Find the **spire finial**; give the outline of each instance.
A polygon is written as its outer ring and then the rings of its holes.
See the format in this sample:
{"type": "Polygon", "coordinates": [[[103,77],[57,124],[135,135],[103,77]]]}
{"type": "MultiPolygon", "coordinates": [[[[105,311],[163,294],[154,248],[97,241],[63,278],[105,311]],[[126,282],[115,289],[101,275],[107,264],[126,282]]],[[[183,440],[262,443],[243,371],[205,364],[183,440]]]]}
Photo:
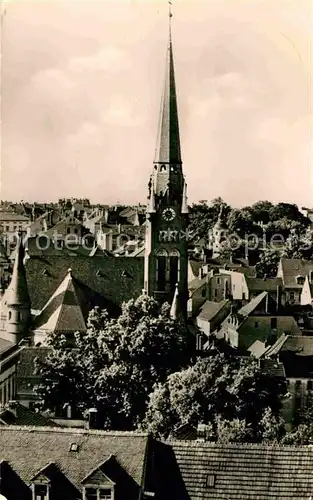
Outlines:
{"type": "Polygon", "coordinates": [[[172,10],[172,1],[169,0],[168,2],[169,8],[169,19],[171,23],[171,19],[173,15],[172,10]]]}
{"type": "Polygon", "coordinates": [[[171,18],[173,17],[172,8],[172,1],[168,0],[168,4],[169,12],[168,14],[169,18],[169,43],[170,45],[172,41],[171,28],[171,18]]]}

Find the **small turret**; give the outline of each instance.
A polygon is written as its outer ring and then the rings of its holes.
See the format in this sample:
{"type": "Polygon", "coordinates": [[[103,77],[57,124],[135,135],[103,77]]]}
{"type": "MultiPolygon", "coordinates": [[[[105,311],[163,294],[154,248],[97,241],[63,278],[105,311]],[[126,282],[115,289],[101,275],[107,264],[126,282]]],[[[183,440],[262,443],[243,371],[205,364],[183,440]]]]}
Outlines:
{"type": "Polygon", "coordinates": [[[16,343],[20,341],[24,335],[28,333],[28,329],[30,325],[31,312],[31,307],[26,278],[24,263],[25,252],[20,235],[17,242],[16,253],[11,281],[5,293],[4,299],[4,303],[7,308],[6,330],[9,339],[16,343]]]}
{"type": "Polygon", "coordinates": [[[171,319],[176,320],[179,318],[181,310],[180,307],[180,300],[178,287],[178,283],[176,283],[175,291],[171,307],[170,311],[170,315],[171,319]]]}
{"type": "Polygon", "coordinates": [[[152,180],[150,196],[148,202],[147,210],[147,214],[152,214],[156,212],[155,199],[154,184],[152,180]]]}

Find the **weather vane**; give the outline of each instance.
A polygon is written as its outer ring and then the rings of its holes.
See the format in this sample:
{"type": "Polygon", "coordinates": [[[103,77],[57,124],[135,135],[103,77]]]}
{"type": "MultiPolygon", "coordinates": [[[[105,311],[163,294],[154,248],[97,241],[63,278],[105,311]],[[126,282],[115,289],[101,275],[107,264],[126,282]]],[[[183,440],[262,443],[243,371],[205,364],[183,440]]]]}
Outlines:
{"type": "Polygon", "coordinates": [[[171,18],[173,16],[172,11],[172,2],[170,1],[168,1],[169,7],[169,18],[171,18]]]}

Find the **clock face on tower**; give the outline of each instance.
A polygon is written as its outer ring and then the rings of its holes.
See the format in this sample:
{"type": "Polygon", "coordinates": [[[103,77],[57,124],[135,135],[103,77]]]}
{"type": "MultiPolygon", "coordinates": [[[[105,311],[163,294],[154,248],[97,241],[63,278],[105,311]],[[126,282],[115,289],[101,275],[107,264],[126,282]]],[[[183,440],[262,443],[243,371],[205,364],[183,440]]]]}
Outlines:
{"type": "Polygon", "coordinates": [[[166,221],[172,221],[175,217],[175,210],[172,208],[167,208],[163,210],[162,214],[162,218],[166,221]]]}

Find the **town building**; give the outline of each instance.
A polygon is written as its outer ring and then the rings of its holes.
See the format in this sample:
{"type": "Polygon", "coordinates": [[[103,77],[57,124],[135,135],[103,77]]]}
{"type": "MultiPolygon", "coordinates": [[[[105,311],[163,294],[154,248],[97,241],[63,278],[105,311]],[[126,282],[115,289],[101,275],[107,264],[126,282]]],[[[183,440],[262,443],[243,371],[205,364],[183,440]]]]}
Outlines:
{"type": "Polygon", "coordinates": [[[200,434],[196,440],[185,441],[173,440],[161,442],[142,432],[112,432],[44,427],[2,426],[0,434],[0,494],[7,500],[125,500],[147,500],[151,498],[158,500],[209,500],[226,499],[230,500],[263,499],[280,500],[285,499],[309,500],[313,494],[313,452],[310,446],[271,446],[256,444],[220,444],[205,442],[200,434]]]}

